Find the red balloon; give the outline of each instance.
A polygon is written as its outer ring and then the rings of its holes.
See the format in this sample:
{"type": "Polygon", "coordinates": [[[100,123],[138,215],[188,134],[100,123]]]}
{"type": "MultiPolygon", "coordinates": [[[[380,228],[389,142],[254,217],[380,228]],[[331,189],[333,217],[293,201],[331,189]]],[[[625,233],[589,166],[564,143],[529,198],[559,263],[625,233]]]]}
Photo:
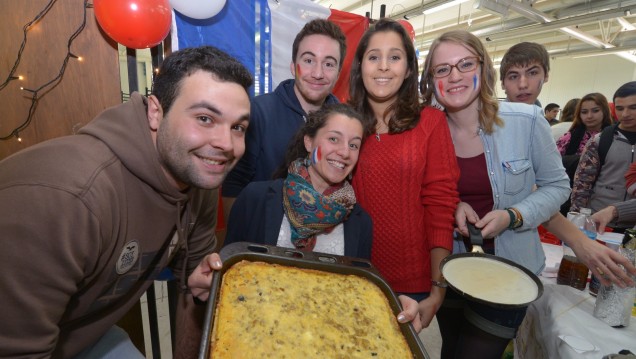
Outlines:
{"type": "Polygon", "coordinates": [[[397,21],[405,28],[407,33],[413,42],[415,39],[415,32],[413,27],[408,20],[400,19],[397,21]]]}
{"type": "Polygon", "coordinates": [[[94,0],[93,5],[96,19],[103,30],[114,40],[129,48],[141,49],[156,46],[167,36],[170,30],[172,18],[172,9],[168,0],[94,0]]]}

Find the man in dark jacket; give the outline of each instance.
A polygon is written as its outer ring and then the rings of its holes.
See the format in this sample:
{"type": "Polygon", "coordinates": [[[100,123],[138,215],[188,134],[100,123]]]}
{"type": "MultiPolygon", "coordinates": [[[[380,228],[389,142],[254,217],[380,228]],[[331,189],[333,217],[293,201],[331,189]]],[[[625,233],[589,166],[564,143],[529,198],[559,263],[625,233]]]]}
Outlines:
{"type": "Polygon", "coordinates": [[[250,109],[248,90],[252,83],[251,75],[239,62],[214,47],[184,49],[167,57],[154,81],[152,96],[144,97],[135,92],[128,102],[106,110],[74,135],[46,141],[17,153],[0,162],[0,228],[2,248],[0,252],[0,358],[85,357],[143,358],[116,323],[140,298],[156,277],[167,266],[171,267],[183,290],[202,300],[207,300],[212,270],[221,267],[219,255],[210,253],[216,246],[215,228],[219,186],[243,154],[250,109]]]}
{"type": "Polygon", "coordinates": [[[249,128],[246,138],[246,154],[228,176],[222,187],[224,213],[227,219],[233,201],[247,184],[254,181],[272,180],[273,172],[283,163],[288,144],[293,136],[304,123],[307,114],[320,108],[325,104],[339,102],[331,92],[336,83],[345,57],[346,47],[345,37],[340,28],[329,20],[317,19],[306,24],[296,37],[293,44],[290,69],[294,79],[286,80],[279,84],[274,92],[255,97],[252,101],[252,109],[249,128]]]}

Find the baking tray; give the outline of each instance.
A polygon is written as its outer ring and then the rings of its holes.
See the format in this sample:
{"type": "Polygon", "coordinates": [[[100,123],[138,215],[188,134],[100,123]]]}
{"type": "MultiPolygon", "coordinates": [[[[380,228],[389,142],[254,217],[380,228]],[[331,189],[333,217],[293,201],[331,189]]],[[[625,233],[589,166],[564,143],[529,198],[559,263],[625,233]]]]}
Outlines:
{"type": "MultiPolygon", "coordinates": [[[[313,252],[307,252],[294,249],[244,242],[235,242],[224,247],[219,253],[223,262],[223,268],[219,271],[214,271],[209,299],[207,304],[199,355],[199,359],[209,359],[210,334],[213,327],[214,315],[221,284],[222,277],[226,270],[242,260],[263,262],[348,275],[355,275],[365,278],[378,286],[385,295],[394,314],[397,315],[402,309],[398,298],[370,262],[364,259],[313,252]]],[[[401,330],[413,354],[413,358],[420,359],[429,359],[428,354],[413,327],[410,323],[398,323],[401,330]]]]}

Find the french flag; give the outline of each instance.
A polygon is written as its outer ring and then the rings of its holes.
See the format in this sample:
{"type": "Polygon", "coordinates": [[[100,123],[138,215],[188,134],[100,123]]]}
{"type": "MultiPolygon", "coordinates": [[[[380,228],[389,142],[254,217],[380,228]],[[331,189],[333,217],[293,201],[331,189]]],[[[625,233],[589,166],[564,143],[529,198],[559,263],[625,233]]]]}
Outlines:
{"type": "Polygon", "coordinates": [[[308,0],[272,0],[236,1],[228,0],[220,13],[210,19],[200,20],[189,18],[175,11],[173,18],[171,37],[173,50],[204,45],[212,45],[225,51],[243,63],[254,76],[255,80],[252,96],[270,92],[282,81],[292,77],[290,69],[292,46],[295,36],[307,22],[317,18],[326,18],[340,26],[347,39],[347,53],[339,79],[333,92],[344,103],[348,98],[348,87],[350,66],[357,45],[364,32],[369,26],[369,21],[366,17],[327,8],[308,0]]]}

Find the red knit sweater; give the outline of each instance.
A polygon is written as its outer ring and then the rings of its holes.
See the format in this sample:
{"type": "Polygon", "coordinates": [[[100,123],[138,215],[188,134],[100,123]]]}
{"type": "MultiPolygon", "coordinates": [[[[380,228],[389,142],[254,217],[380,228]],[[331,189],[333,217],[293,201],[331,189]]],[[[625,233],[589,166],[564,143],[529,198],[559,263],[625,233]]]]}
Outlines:
{"type": "Polygon", "coordinates": [[[389,283],[394,291],[408,293],[429,292],[431,287],[430,250],[435,247],[452,248],[452,234],[455,208],[458,201],[457,184],[459,173],[453,146],[445,116],[441,111],[428,107],[422,111],[420,121],[414,129],[396,135],[382,134],[379,142],[375,135],[367,138],[363,144],[353,179],[353,184],[358,202],[371,215],[373,222],[373,241],[371,261],[389,283]]]}

